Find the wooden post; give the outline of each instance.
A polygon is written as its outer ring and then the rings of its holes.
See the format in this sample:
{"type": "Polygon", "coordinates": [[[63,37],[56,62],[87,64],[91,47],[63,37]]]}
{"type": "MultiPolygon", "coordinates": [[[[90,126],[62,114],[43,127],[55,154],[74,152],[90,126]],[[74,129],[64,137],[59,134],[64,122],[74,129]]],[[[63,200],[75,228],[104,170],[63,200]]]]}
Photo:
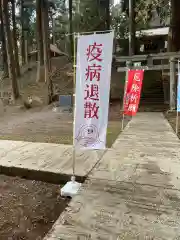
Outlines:
{"type": "Polygon", "coordinates": [[[175,110],[175,106],[176,108],[175,103],[175,80],[176,72],[175,59],[172,57],[170,60],[170,110],[175,110]]]}

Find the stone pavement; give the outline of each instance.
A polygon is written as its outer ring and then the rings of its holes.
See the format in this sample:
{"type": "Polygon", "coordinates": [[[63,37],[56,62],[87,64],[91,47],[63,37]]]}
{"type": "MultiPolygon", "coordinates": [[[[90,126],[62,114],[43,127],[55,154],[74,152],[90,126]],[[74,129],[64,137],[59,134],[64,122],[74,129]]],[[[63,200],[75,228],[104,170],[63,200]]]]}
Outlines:
{"type": "Polygon", "coordinates": [[[180,142],[161,113],[139,113],[129,124],[122,134],[118,138],[114,144],[112,149],[108,150],[91,174],[78,195],[71,202],[69,206],[56,222],[51,230],[44,240],[75,240],[96,239],[107,240],[132,240],[136,239],[141,240],[176,240],[180,239],[180,142]]]}
{"type": "MultiPolygon", "coordinates": [[[[72,146],[60,144],[40,143],[26,142],[18,141],[0,140],[0,169],[3,174],[3,169],[7,168],[12,170],[14,168],[22,170],[35,171],[39,172],[39,171],[47,173],[53,173],[58,174],[63,176],[67,175],[68,179],[72,172],[72,146]]],[[[76,176],[83,178],[89,173],[99,160],[104,152],[100,151],[92,152],[88,151],[84,152],[85,151],[77,151],[76,154],[76,165],[75,172],[76,176]]],[[[26,175],[24,172],[22,176],[26,175]]]]}

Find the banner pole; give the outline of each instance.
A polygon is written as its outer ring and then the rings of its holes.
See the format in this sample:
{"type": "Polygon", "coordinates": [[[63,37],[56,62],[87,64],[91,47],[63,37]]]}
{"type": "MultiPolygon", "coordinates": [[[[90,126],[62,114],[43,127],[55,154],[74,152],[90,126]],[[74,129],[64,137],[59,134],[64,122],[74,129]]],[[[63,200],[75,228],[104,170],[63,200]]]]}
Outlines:
{"type": "Polygon", "coordinates": [[[75,93],[76,77],[76,34],[73,35],[74,41],[73,40],[74,46],[73,45],[74,50],[74,69],[73,90],[73,149],[72,153],[73,167],[72,165],[73,169],[72,169],[73,171],[73,179],[75,182],[75,160],[76,156],[75,145],[74,141],[75,127],[75,108],[76,110],[75,101],[75,93]]]}
{"type": "Polygon", "coordinates": [[[128,76],[128,70],[130,69],[127,69],[126,74],[125,80],[124,91],[123,101],[122,112],[123,112],[122,119],[121,127],[121,131],[123,131],[124,127],[124,121],[125,117],[124,112],[124,107],[126,92],[127,88],[128,76]]]}
{"type": "Polygon", "coordinates": [[[178,124],[179,126],[178,121],[178,110],[177,108],[176,117],[176,136],[178,133],[178,124]]]}
{"type": "Polygon", "coordinates": [[[124,114],[123,112],[122,121],[121,129],[123,132],[124,126],[124,114]]]}
{"type": "Polygon", "coordinates": [[[179,83],[179,76],[180,66],[180,62],[178,59],[178,71],[177,86],[177,97],[176,112],[176,134],[178,135],[179,120],[178,107],[178,99],[179,89],[178,91],[179,83]]]}

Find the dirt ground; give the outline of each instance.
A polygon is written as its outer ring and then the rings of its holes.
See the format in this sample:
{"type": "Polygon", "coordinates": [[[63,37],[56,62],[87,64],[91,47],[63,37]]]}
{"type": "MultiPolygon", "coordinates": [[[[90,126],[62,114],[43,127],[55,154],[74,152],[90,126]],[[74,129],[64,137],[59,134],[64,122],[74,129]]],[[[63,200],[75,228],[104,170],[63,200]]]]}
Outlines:
{"type": "MultiPolygon", "coordinates": [[[[43,103],[47,95],[47,86],[43,83],[36,83],[36,68],[29,71],[27,71],[19,80],[20,91],[23,99],[25,99],[29,96],[34,96],[39,98],[42,102],[36,102],[34,107],[30,110],[26,110],[19,107],[22,106],[22,101],[16,103],[16,106],[6,106],[5,109],[7,111],[0,113],[0,139],[19,140],[23,141],[42,142],[52,143],[67,144],[72,144],[73,122],[73,115],[68,113],[64,114],[56,113],[52,111],[53,106],[47,106],[43,103]]],[[[121,130],[121,123],[120,102],[114,102],[109,111],[109,119],[107,137],[107,147],[110,147],[117,137],[121,130]]],[[[54,78],[53,83],[58,86],[59,86],[60,94],[71,94],[72,88],[72,84],[67,83],[68,81],[72,82],[72,76],[67,76],[66,72],[70,71],[69,66],[62,71],[58,71],[58,75],[54,78]]],[[[4,91],[9,91],[8,84],[2,83],[0,87],[3,87],[4,91]]],[[[130,120],[126,118],[125,120],[125,124],[130,120]]]]}
{"type": "Polygon", "coordinates": [[[67,205],[68,201],[67,199],[61,199],[59,194],[60,186],[55,185],[36,181],[32,181],[28,180],[0,175],[0,240],[39,240],[43,238],[51,228],[53,224],[67,205]]]}
{"type": "MultiPolygon", "coordinates": [[[[39,240],[43,238],[51,228],[53,224],[67,205],[67,200],[58,197],[59,195],[60,186],[34,181],[0,175],[0,240],[39,240]]],[[[72,114],[60,114],[52,111],[52,106],[44,106],[25,111],[15,107],[8,107],[6,113],[0,117],[0,139],[20,140],[38,142],[44,142],[70,144],[72,143],[72,125],[73,119],[72,114]]],[[[116,139],[121,130],[120,104],[116,103],[110,107],[109,116],[109,120],[107,138],[107,146],[110,147],[116,139]]],[[[130,119],[125,119],[125,125],[129,120],[130,119]]]]}
{"type": "MultiPolygon", "coordinates": [[[[59,195],[60,186],[34,181],[27,180],[0,175],[0,240],[41,240],[51,228],[53,224],[67,205],[67,200],[58,197],[59,195]]],[[[72,142],[72,126],[73,119],[72,114],[60,114],[52,111],[52,106],[45,106],[39,107],[25,111],[15,107],[8,107],[6,113],[0,117],[0,139],[20,140],[38,142],[45,142],[71,144],[72,142]]],[[[116,103],[110,107],[107,140],[107,146],[110,147],[116,139],[121,130],[120,104],[116,103]]],[[[125,124],[129,121],[126,118],[125,124]]]]}
{"type": "MultiPolygon", "coordinates": [[[[52,106],[45,106],[27,110],[21,110],[15,107],[9,107],[5,114],[0,117],[0,139],[16,140],[38,142],[56,143],[63,144],[72,144],[73,120],[73,115],[68,113],[61,114],[52,111],[52,106]]],[[[120,103],[114,103],[110,108],[109,114],[109,118],[107,138],[107,146],[110,147],[117,137],[121,130],[121,124],[120,103]]],[[[127,123],[128,119],[124,122],[127,123]]]]}

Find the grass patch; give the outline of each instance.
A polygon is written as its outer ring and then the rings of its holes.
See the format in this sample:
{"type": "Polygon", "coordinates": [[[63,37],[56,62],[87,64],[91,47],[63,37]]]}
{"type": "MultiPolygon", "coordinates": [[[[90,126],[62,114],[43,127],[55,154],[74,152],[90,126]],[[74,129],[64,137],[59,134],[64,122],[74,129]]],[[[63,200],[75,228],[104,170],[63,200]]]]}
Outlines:
{"type": "Polygon", "coordinates": [[[109,122],[107,132],[107,139],[106,143],[108,148],[110,148],[113,144],[117,138],[121,131],[121,122],[119,121],[111,121],[113,122],[109,122]]]}

